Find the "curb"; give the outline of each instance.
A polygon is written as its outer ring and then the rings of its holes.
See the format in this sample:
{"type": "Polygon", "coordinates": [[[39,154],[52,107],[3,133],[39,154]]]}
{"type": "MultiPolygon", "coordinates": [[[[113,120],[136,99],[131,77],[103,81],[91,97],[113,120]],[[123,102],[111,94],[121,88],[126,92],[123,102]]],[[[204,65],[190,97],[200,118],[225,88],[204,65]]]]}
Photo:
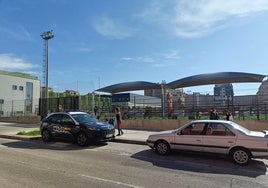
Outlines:
{"type": "Polygon", "coordinates": [[[10,139],[21,140],[25,141],[34,140],[41,140],[41,137],[37,136],[38,137],[30,137],[24,136],[10,135],[0,135],[0,138],[10,139]]]}
{"type": "MultiPolygon", "coordinates": [[[[19,140],[26,141],[36,140],[40,140],[43,139],[39,136],[33,137],[22,136],[14,135],[0,135],[0,138],[9,139],[19,140]]],[[[123,139],[115,138],[115,139],[108,141],[111,142],[124,143],[129,144],[146,145],[147,145],[146,141],[136,140],[123,139]]]]}
{"type": "Polygon", "coordinates": [[[147,145],[146,141],[136,140],[121,139],[117,139],[117,138],[110,141],[111,142],[116,142],[123,143],[132,144],[143,145],[147,145]]]}

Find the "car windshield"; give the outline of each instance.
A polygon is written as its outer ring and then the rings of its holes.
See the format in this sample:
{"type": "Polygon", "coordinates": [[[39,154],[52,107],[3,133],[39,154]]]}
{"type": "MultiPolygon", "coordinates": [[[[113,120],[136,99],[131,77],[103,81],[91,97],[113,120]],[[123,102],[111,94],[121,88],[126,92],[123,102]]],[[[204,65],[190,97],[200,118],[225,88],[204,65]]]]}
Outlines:
{"type": "Polygon", "coordinates": [[[82,123],[86,123],[99,121],[97,119],[93,117],[88,114],[71,114],[71,115],[77,122],[82,123]]]}
{"type": "Polygon", "coordinates": [[[246,134],[250,134],[250,130],[249,130],[244,127],[243,127],[240,125],[233,122],[230,122],[231,125],[236,129],[246,134]]]}

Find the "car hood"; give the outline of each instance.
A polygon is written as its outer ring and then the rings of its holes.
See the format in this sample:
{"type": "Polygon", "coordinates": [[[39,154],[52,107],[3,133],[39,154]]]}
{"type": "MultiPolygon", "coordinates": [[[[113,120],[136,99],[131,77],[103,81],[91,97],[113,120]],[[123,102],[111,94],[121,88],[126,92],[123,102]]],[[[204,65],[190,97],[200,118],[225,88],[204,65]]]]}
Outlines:
{"type": "Polygon", "coordinates": [[[82,124],[84,125],[88,128],[95,129],[105,130],[110,129],[114,129],[114,126],[110,124],[102,122],[101,122],[95,121],[97,122],[90,122],[82,124]]]}
{"type": "Polygon", "coordinates": [[[251,136],[258,137],[268,137],[268,132],[263,133],[265,132],[254,131],[250,131],[249,135],[251,136]]]}

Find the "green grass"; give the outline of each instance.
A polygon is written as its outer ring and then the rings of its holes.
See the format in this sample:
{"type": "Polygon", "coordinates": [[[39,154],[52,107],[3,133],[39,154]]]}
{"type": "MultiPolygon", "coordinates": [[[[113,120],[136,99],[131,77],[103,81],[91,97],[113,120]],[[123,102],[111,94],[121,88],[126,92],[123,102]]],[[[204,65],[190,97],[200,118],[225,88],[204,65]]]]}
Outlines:
{"type": "Polygon", "coordinates": [[[22,131],[18,133],[17,134],[17,135],[30,136],[39,136],[40,135],[40,131],[38,130],[35,130],[31,131],[27,131],[29,132],[22,131]]]}

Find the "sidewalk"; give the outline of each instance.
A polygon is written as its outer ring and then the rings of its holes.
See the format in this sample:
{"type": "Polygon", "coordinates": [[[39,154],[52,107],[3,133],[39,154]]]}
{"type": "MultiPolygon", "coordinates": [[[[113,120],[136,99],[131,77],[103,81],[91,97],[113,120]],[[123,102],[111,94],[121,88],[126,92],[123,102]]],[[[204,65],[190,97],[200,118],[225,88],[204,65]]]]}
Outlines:
{"type": "MultiPolygon", "coordinates": [[[[34,130],[39,130],[39,124],[22,124],[14,123],[0,122],[0,138],[14,139],[21,140],[36,140],[41,139],[41,136],[25,136],[17,135],[17,133],[24,131],[26,132],[34,130]]],[[[120,136],[116,136],[113,142],[117,142],[135,144],[146,145],[146,140],[150,134],[154,133],[153,131],[149,131],[129,130],[123,130],[124,134],[120,136]]],[[[117,130],[115,130],[116,135],[117,134],[117,130]]]]}

